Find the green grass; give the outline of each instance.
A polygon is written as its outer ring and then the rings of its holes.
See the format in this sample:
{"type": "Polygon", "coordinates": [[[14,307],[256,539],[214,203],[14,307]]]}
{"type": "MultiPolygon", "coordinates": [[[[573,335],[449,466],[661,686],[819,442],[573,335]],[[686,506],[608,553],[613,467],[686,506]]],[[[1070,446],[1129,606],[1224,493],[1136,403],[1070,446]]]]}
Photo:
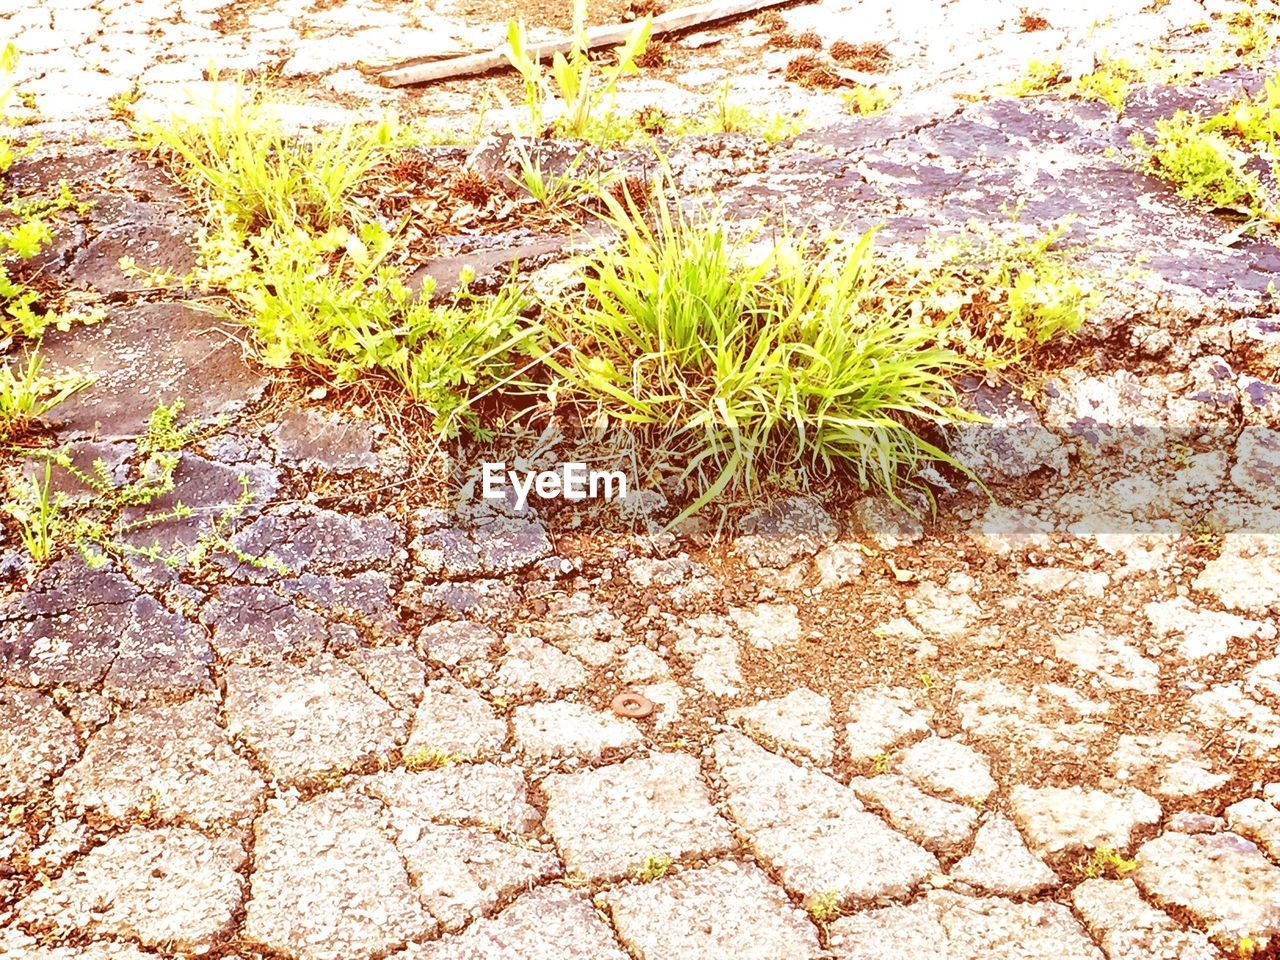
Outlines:
{"type": "Polygon", "coordinates": [[[74,371],[64,371],[52,375],[42,372],[42,360],[37,349],[28,353],[25,363],[19,361],[5,362],[0,366],[0,440],[5,440],[33,421],[37,420],[90,383],[90,379],[74,371]]]}
{"type": "Polygon", "coordinates": [[[760,476],[791,471],[826,472],[838,465],[849,468],[860,484],[892,490],[926,461],[947,457],[925,437],[927,429],[955,419],[950,378],[965,366],[960,357],[933,344],[933,329],[914,318],[908,302],[897,297],[873,253],[870,233],[851,243],[827,243],[813,250],[786,232],[767,244],[734,234],[718,216],[706,211],[684,212],[659,184],[651,207],[657,221],[650,226],[633,204],[608,197],[606,218],[619,240],[582,262],[584,294],[543,310],[541,338],[546,366],[562,378],[555,391],[564,402],[596,410],[619,430],[641,432],[649,449],[680,458],[695,498],[692,510],[725,490],[750,491],[760,476]],[[570,344],[570,352],[550,353],[560,343],[570,344]]]}

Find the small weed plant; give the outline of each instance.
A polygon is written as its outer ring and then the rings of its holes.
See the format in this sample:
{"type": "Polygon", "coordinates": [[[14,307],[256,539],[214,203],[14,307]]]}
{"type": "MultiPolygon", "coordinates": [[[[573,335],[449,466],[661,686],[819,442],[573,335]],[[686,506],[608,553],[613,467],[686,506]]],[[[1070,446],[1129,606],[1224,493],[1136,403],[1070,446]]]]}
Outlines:
{"type": "Polygon", "coordinates": [[[896,293],[874,256],[872,234],[853,242],[821,244],[815,251],[785,232],[765,243],[759,237],[735,235],[715,213],[684,210],[659,179],[653,190],[651,225],[629,198],[605,197],[606,219],[619,241],[584,260],[582,295],[543,309],[541,339],[545,365],[560,376],[556,395],[576,406],[593,409],[619,431],[644,431],[653,449],[676,454],[686,465],[684,478],[698,494],[691,511],[728,488],[750,490],[759,476],[796,469],[826,471],[838,463],[851,468],[859,483],[892,489],[925,461],[946,456],[926,438],[926,429],[956,417],[949,377],[965,365],[959,356],[934,344],[932,328],[896,293]],[[569,354],[550,355],[551,345],[569,344],[569,354]]]}
{"type": "Polygon", "coordinates": [[[644,861],[636,876],[638,882],[648,883],[661,878],[666,875],[673,863],[672,857],[663,855],[649,855],[644,861]]]}
{"type": "Polygon", "coordinates": [[[621,77],[638,73],[636,58],[643,54],[649,41],[652,15],[640,20],[624,42],[616,48],[614,64],[600,69],[591,59],[586,23],[587,0],[573,0],[573,43],[568,55],[558,52],[553,55],[549,77],[543,66],[538,50],[530,45],[522,23],[514,19],[508,21],[508,43],[503,52],[524,81],[525,103],[529,119],[527,133],[536,136],[545,131],[548,106],[558,111],[551,127],[556,135],[602,142],[628,138],[627,123],[620,119],[614,108],[617,84],[621,77]]]}
{"type": "Polygon", "coordinates": [[[884,88],[855,83],[848,91],[841,94],[845,102],[847,111],[856,115],[870,116],[884,112],[897,100],[897,92],[884,88]]]}
{"type": "Polygon", "coordinates": [[[64,371],[54,374],[47,374],[42,371],[42,360],[38,351],[32,350],[27,354],[25,362],[15,360],[0,364],[0,441],[6,440],[88,385],[91,379],[73,371],[64,371]]]}
{"type": "MultiPolygon", "coordinates": [[[[51,198],[16,198],[8,195],[8,183],[0,183],[0,296],[0,349],[7,349],[16,339],[37,340],[48,328],[69,329],[74,322],[94,322],[101,317],[100,311],[88,310],[57,311],[45,305],[39,292],[15,276],[16,261],[29,260],[44,250],[53,238],[52,216],[62,210],[79,207],[66,184],[62,184],[58,195],[51,198]]],[[[15,95],[14,87],[4,84],[3,79],[12,73],[18,62],[17,49],[10,43],[0,50],[0,128],[12,126],[8,105],[15,95]]],[[[0,129],[0,178],[4,177],[16,161],[30,154],[36,144],[19,144],[4,130],[0,129]]]]}
{"type": "Polygon", "coordinates": [[[129,475],[121,482],[100,458],[84,470],[63,450],[28,450],[35,473],[20,472],[8,479],[9,495],[1,507],[17,525],[22,543],[37,566],[48,562],[61,547],[73,546],[93,568],[105,565],[111,559],[137,558],[160,562],[173,567],[199,567],[215,551],[223,551],[246,565],[287,573],[279,564],[245,554],[231,544],[231,527],[253,500],[247,478],[241,477],[242,494],[190,544],[167,547],[157,542],[140,547],[134,534],[169,521],[189,518],[193,511],[180,502],[160,509],[155,502],[175,490],[174,475],[185,447],[209,434],[210,429],[195,423],[180,423],[181,400],[171,405],[159,405],[151,414],[146,430],[136,443],[136,463],[129,467],[129,475]],[[79,488],[73,495],[63,487],[79,488]],[[60,473],[69,482],[58,484],[60,473]]]}
{"type": "Polygon", "coordinates": [[[1107,846],[1095,848],[1090,856],[1085,866],[1085,876],[1090,879],[1103,878],[1122,879],[1138,867],[1137,860],[1125,858],[1112,848],[1107,846]]]}
{"type": "Polygon", "coordinates": [[[1269,164],[1280,129],[1280,74],[1268,78],[1258,95],[1238,99],[1216,114],[1204,116],[1182,111],[1156,121],[1154,140],[1136,134],[1131,142],[1139,150],[1145,170],[1170,182],[1182,197],[1209,207],[1233,211],[1246,218],[1246,225],[1280,223],[1280,184],[1274,164],[1269,164]],[[1268,176],[1260,173],[1271,166],[1268,176]]]}
{"type": "Polygon", "coordinates": [[[387,262],[397,233],[356,210],[350,198],[355,186],[405,141],[394,117],[375,125],[345,127],[308,141],[287,136],[264,105],[237,89],[222,111],[209,121],[149,124],[139,128],[139,144],[170,164],[202,200],[210,223],[201,240],[198,269],[188,278],[153,276],[150,282],[187,284],[223,297],[225,315],[249,325],[261,361],[276,368],[300,366],[339,386],[367,377],[395,382],[433,415],[441,430],[452,434],[475,422],[468,404],[510,371],[509,353],[523,337],[515,329],[525,300],[512,284],[491,298],[472,294],[465,280],[453,296],[433,303],[431,284],[418,295],[387,262]]]}
{"type": "Polygon", "coordinates": [[[814,895],[809,898],[806,907],[813,920],[823,924],[828,923],[836,919],[840,914],[839,894],[835,891],[828,891],[823,893],[814,895]]]}

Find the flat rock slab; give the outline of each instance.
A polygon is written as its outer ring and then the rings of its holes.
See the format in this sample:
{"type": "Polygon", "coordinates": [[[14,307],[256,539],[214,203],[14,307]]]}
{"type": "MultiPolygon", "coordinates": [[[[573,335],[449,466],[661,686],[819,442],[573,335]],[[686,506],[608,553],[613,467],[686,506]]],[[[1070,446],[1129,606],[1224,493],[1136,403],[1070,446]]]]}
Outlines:
{"type": "Polygon", "coordinates": [[[570,756],[591,760],[613,757],[639,744],[643,738],[635,722],[567,701],[550,702],[517,707],[513,719],[514,737],[527,757],[546,758],[570,756]]]}
{"type": "Polygon", "coordinates": [[[837,920],[829,928],[829,944],[837,960],[920,960],[925,957],[959,960],[1105,960],[1103,956],[1066,907],[1052,902],[1019,903],[993,898],[972,898],[944,891],[935,891],[909,905],[888,907],[837,920]]]}
{"type": "Polygon", "coordinates": [[[892,826],[937,855],[956,856],[963,852],[973,834],[979,815],[975,807],[945,800],[926,794],[908,780],[900,776],[890,774],[851,780],[849,785],[861,801],[883,815],[892,826]]]}
{"type": "Polygon", "coordinates": [[[286,659],[306,659],[325,650],[330,638],[330,624],[319,614],[301,607],[264,586],[242,585],[224,585],[219,587],[201,611],[201,621],[211,628],[211,643],[222,662],[243,664],[266,663],[286,659]]]}
{"type": "Polygon", "coordinates": [[[864,810],[854,791],[812,768],[802,767],[766,751],[741,734],[721,734],[715,741],[715,761],[726,786],[728,811],[747,834],[758,855],[776,870],[789,890],[807,899],[834,894],[842,901],[867,901],[886,896],[907,896],[925,878],[938,869],[938,859],[912,841],[890,829],[880,818],[864,810]]]}
{"type": "Polygon", "coordinates": [[[213,655],[203,631],[179,614],[171,612],[110,566],[91,570],[77,553],[58,561],[38,573],[29,590],[0,611],[0,676],[19,685],[64,685],[78,688],[104,686],[104,692],[122,701],[133,702],[154,697],[180,697],[199,691],[213,692],[209,669],[213,655]]]}
{"type": "Polygon", "coordinates": [[[1207,834],[1166,833],[1142,845],[1134,856],[1139,864],[1132,877],[1149,899],[1162,906],[1183,911],[1193,917],[1222,948],[1233,953],[1243,937],[1251,939],[1261,948],[1280,935],[1280,915],[1275,907],[1280,901],[1280,868],[1271,862],[1254,843],[1234,833],[1207,834]]]}
{"type": "Polygon", "coordinates": [[[225,670],[225,711],[229,733],[252,749],[276,779],[287,784],[309,784],[334,779],[390,752],[404,732],[404,723],[397,713],[370,689],[355,669],[325,653],[302,666],[284,663],[254,667],[231,665],[225,670]]]}
{"type": "Polygon", "coordinates": [[[985,757],[970,747],[956,740],[934,736],[921,741],[906,749],[896,761],[895,769],[928,791],[956,800],[973,803],[985,801],[996,789],[996,784],[990,773],[990,767],[985,757]]]}
{"type": "Polygon", "coordinates": [[[982,893],[1014,897],[1029,897],[1048,891],[1059,884],[1059,878],[1046,864],[1030,852],[1014,824],[1003,816],[993,815],[987,819],[979,829],[969,854],[957,862],[949,873],[952,878],[982,893]]]}
{"type": "Polygon", "coordinates": [[[595,879],[618,879],[639,870],[649,857],[706,857],[727,851],[735,845],[729,826],[715,811],[695,758],[681,754],[657,754],[591,770],[548,776],[540,786],[548,798],[546,826],[572,873],[595,879]]]}
{"type": "Polygon", "coordinates": [[[813,924],[755,864],[727,861],[700,870],[689,870],[651,882],[617,887],[597,898],[605,905],[625,946],[637,957],[691,960],[719,960],[730,957],[742,960],[805,960],[823,955],[813,924]]]}
{"type": "Polygon", "coordinates": [[[146,946],[171,948],[186,953],[205,953],[231,935],[243,893],[243,880],[237,871],[247,859],[244,849],[232,838],[210,839],[190,829],[178,827],[155,829],[136,827],[89,852],[53,882],[41,888],[18,905],[18,917],[32,929],[71,931],[84,935],[127,938],[146,946]]]}
{"type": "Polygon", "coordinates": [[[259,399],[268,381],[242,361],[240,344],[208,314],[173,302],[110,308],[109,319],[90,327],[78,326],[66,332],[52,331],[41,341],[45,362],[49,368],[72,368],[95,375],[95,383],[58,406],[50,418],[59,437],[88,436],[110,440],[137,436],[144,431],[149,414],[160,403],[183,399],[185,416],[202,419],[233,415],[259,399]]]}
{"type": "Polygon", "coordinates": [[[371,424],[340,420],[313,409],[294,409],[287,410],[280,421],[274,438],[283,462],[292,466],[339,474],[377,468],[377,458],[374,452],[371,424]]]}
{"type": "Polygon", "coordinates": [[[350,956],[385,952],[435,931],[435,923],[417,897],[402,858],[384,830],[385,808],[372,798],[336,792],[283,811],[267,811],[255,826],[254,866],[243,936],[250,942],[288,956],[317,960],[342,960],[350,956]]]}
{"type": "Polygon", "coordinates": [[[834,734],[831,724],[831,705],[829,699],[807,688],[800,688],[780,698],[762,701],[751,706],[731,710],[726,715],[729,720],[737,723],[756,739],[794,750],[825,766],[832,762],[834,750],[834,734]]]}
{"type": "Polygon", "coordinates": [[[496,917],[476,921],[462,933],[444,937],[440,941],[410,948],[391,960],[570,960],[630,960],[584,894],[555,886],[548,886],[522,895],[496,917]]]}
{"type": "Polygon", "coordinates": [[[1108,847],[1122,851],[1129,850],[1134,830],[1159,823],[1161,815],[1160,803],[1140,791],[1130,789],[1119,795],[1077,787],[1063,788],[1052,787],[1036,788],[1017,785],[1010,792],[1010,804],[1013,818],[1036,850],[1046,854],[1078,853],[1101,847],[1108,847]]]}
{"type": "Polygon", "coordinates": [[[870,761],[905,739],[928,733],[931,712],[928,708],[917,706],[911,691],[904,688],[858,691],[851,697],[846,728],[846,742],[850,760],[856,763],[870,761]]]}
{"type": "Polygon", "coordinates": [[[82,758],[56,784],[55,799],[63,809],[109,824],[126,824],[141,818],[162,822],[182,822],[199,827],[248,823],[255,815],[266,786],[250,764],[233,751],[227,732],[218,725],[216,707],[210,700],[196,699],[180,705],[143,707],[126,712],[91,735],[82,758]]]}
{"type": "Polygon", "coordinates": [[[429,823],[404,809],[395,809],[392,815],[395,842],[422,903],[446,930],[456,930],[473,918],[490,913],[522,891],[561,875],[563,868],[558,858],[552,853],[502,839],[486,829],[429,823]]]}
{"type": "Polygon", "coordinates": [[[78,753],[74,726],[57,708],[52,699],[35,690],[16,688],[0,688],[0,801],[19,801],[51,779],[75,759],[78,753]]]}
{"type": "Polygon", "coordinates": [[[1221,956],[1201,931],[1181,928],[1169,915],[1147,903],[1131,880],[1090,879],[1079,885],[1071,895],[1078,915],[1111,960],[1155,960],[1166,957],[1178,960],[1218,960],[1221,956]]]}
{"type": "Polygon", "coordinates": [[[523,773],[517,768],[482,762],[478,764],[456,764],[444,768],[413,773],[403,770],[389,771],[366,778],[361,782],[363,791],[396,809],[404,809],[424,819],[449,823],[479,825],[510,833],[531,834],[541,821],[541,816],[529,801],[529,789],[523,773]]]}
{"type": "Polygon", "coordinates": [[[422,750],[472,759],[490,755],[501,750],[507,738],[507,723],[496,714],[492,705],[477,692],[449,678],[428,682],[418,706],[409,740],[404,749],[406,757],[422,750]]]}

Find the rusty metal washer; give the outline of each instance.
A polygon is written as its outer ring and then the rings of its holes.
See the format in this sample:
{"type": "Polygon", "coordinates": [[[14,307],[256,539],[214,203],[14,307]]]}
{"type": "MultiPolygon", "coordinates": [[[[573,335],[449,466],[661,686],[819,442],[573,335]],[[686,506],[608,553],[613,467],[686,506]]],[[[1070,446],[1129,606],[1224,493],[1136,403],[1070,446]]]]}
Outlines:
{"type": "Polygon", "coordinates": [[[612,701],[611,708],[614,713],[619,716],[633,718],[642,718],[650,716],[655,711],[655,704],[649,699],[634,691],[624,691],[616,696],[612,701]]]}

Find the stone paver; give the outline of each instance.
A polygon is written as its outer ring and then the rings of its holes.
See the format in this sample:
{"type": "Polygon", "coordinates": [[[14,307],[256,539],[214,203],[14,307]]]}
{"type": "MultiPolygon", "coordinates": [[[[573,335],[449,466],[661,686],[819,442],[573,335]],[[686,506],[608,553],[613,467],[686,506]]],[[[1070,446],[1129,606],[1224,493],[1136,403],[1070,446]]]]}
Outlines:
{"type": "Polygon", "coordinates": [[[729,711],[726,715],[728,719],[738,723],[755,738],[800,752],[820,765],[829,765],[833,759],[834,735],[831,725],[831,705],[829,699],[807,688],[800,688],[782,697],[729,711]]]}
{"type": "Polygon", "coordinates": [[[215,704],[198,698],[177,706],[141,707],[127,712],[97,731],[89,740],[82,758],[56,783],[55,798],[61,807],[111,823],[125,824],[138,819],[153,819],[159,822],[183,822],[200,827],[248,823],[257,813],[258,803],[267,790],[264,782],[248,762],[235,753],[226,732],[218,724],[215,704]]]}
{"type": "Polygon", "coordinates": [[[776,870],[790,890],[808,900],[834,893],[842,900],[871,900],[887,896],[904,897],[939,866],[935,857],[864,810],[854,791],[820,772],[794,764],[767,751],[740,734],[723,734],[715,739],[715,760],[726,787],[728,812],[746,833],[759,856],[776,870]]]}
{"type": "Polygon", "coordinates": [[[1231,830],[1255,842],[1275,860],[1280,860],[1280,809],[1271,803],[1253,797],[1230,805],[1224,812],[1227,823],[1231,830]]]}
{"type": "Polygon", "coordinates": [[[928,733],[930,711],[917,706],[911,692],[903,688],[892,688],[885,690],[870,690],[860,691],[852,697],[849,709],[849,722],[846,727],[846,741],[850,759],[855,762],[869,761],[886,752],[903,739],[928,733]]]}
{"type": "Polygon", "coordinates": [[[760,960],[817,958],[822,954],[815,927],[755,865],[728,861],[702,869],[688,870],[652,882],[618,887],[600,896],[624,945],[641,960],[679,957],[688,960],[718,960],[725,957],[760,960]]]}
{"type": "Polygon", "coordinates": [[[923,957],[944,957],[951,960],[1106,960],[1066,907],[1052,902],[1020,903],[994,898],[971,898],[944,891],[935,891],[909,905],[886,907],[835,921],[830,928],[830,945],[837,960],[919,960],[923,957]]]}
{"type": "Polygon", "coordinates": [[[735,845],[729,826],[714,810],[696,760],[688,755],[661,753],[583,772],[548,776],[540,785],[548,800],[545,824],[572,874],[597,879],[618,879],[640,869],[649,857],[709,857],[729,850],[735,845]]]}
{"type": "Polygon", "coordinates": [[[605,922],[601,920],[584,894],[554,886],[548,886],[522,895],[496,917],[477,921],[460,934],[445,937],[437,942],[411,948],[394,956],[394,960],[507,960],[514,957],[565,960],[629,960],[605,922]]]}
{"type": "Polygon", "coordinates": [[[997,789],[987,760],[979,753],[966,745],[952,739],[933,736],[917,743],[906,749],[896,761],[895,769],[925,789],[943,796],[966,802],[983,802],[997,789]]]}
{"type": "Polygon", "coordinates": [[[449,823],[474,824],[514,833],[527,834],[532,832],[542,818],[529,801],[529,788],[521,770],[489,763],[469,764],[463,763],[414,773],[398,770],[377,774],[362,780],[361,787],[366,793],[388,804],[394,809],[405,809],[423,818],[449,823]]]}
{"type": "Polygon", "coordinates": [[[225,671],[226,694],[225,707],[228,731],[251,748],[276,779],[286,783],[306,783],[340,776],[392,749],[404,724],[388,704],[371,691],[355,669],[325,654],[301,666],[282,663],[259,667],[231,665],[225,671]]]}
{"type": "Polygon", "coordinates": [[[573,756],[589,760],[597,760],[615,755],[637,745],[642,739],[640,731],[634,722],[569,701],[560,701],[552,703],[540,703],[517,707],[512,722],[514,737],[527,757],[536,758],[573,756]]]}
{"type": "Polygon", "coordinates": [[[973,835],[979,814],[973,806],[946,801],[925,793],[903,777],[892,775],[880,775],[867,778],[854,778],[849,784],[859,799],[876,811],[882,813],[892,826],[937,855],[959,855],[973,835]]]}
{"type": "Polygon", "coordinates": [[[951,877],[981,893],[1012,897],[1032,897],[1059,885],[1059,879],[1046,864],[1030,852],[1014,824],[1004,817],[997,814],[987,818],[977,832],[970,852],[953,866],[950,872],[951,877]]]}
{"type": "Polygon", "coordinates": [[[1032,847],[1046,854],[1082,851],[1102,847],[1128,851],[1135,829],[1158,823],[1162,814],[1159,803],[1141,791],[1129,790],[1120,795],[1077,787],[1063,788],[1050,787],[1035,788],[1018,785],[1010,792],[1010,804],[1013,818],[1025,834],[1032,847]]]}
{"type": "Polygon", "coordinates": [[[32,927],[74,932],[85,935],[131,939],[145,946],[170,948],[189,953],[205,953],[230,936],[234,929],[234,915],[242,900],[244,883],[238,871],[246,859],[246,851],[231,837],[211,839],[185,827],[167,827],[154,830],[138,826],[92,850],[65,873],[18,904],[17,916],[32,927]]]}
{"type": "Polygon", "coordinates": [[[485,829],[428,823],[407,810],[394,810],[393,815],[393,837],[422,903],[446,930],[458,929],[470,919],[490,912],[522,891],[562,874],[562,867],[554,854],[501,839],[485,829]]]}
{"type": "Polygon", "coordinates": [[[497,689],[512,695],[527,695],[540,694],[551,697],[586,684],[587,672],[582,662],[539,638],[514,636],[507,639],[507,652],[498,669],[495,678],[497,689]]]}
{"type": "Polygon", "coordinates": [[[1252,940],[1260,947],[1280,936],[1280,918],[1275,905],[1280,902],[1280,868],[1268,860],[1255,844],[1232,832],[1209,834],[1166,833],[1142,845],[1135,854],[1138,866],[1131,877],[1151,901],[1161,906],[1181,911],[1194,918],[1224,950],[1235,951],[1243,937],[1252,940]]]}
{"type": "Polygon", "coordinates": [[[417,897],[406,870],[406,863],[382,827],[386,809],[371,798],[339,793],[320,797],[287,810],[271,810],[259,818],[255,828],[254,865],[243,935],[251,943],[303,960],[329,960],[385,952],[434,931],[436,924],[417,897]]]}
{"type": "Polygon", "coordinates": [[[1084,882],[1073,891],[1072,897],[1077,913],[1111,960],[1161,960],[1166,957],[1178,960],[1216,960],[1220,956],[1200,931],[1183,929],[1167,914],[1153,907],[1144,900],[1131,880],[1092,879],[1084,882]]]}
{"type": "Polygon", "coordinates": [[[414,718],[413,727],[404,750],[406,757],[422,750],[469,758],[477,758],[499,752],[507,739],[507,724],[479,693],[452,680],[433,680],[427,684],[414,718]]]}
{"type": "Polygon", "coordinates": [[[19,688],[2,688],[0,692],[0,800],[19,800],[51,779],[71,762],[78,754],[74,726],[57,708],[51,699],[37,691],[19,688]]]}

